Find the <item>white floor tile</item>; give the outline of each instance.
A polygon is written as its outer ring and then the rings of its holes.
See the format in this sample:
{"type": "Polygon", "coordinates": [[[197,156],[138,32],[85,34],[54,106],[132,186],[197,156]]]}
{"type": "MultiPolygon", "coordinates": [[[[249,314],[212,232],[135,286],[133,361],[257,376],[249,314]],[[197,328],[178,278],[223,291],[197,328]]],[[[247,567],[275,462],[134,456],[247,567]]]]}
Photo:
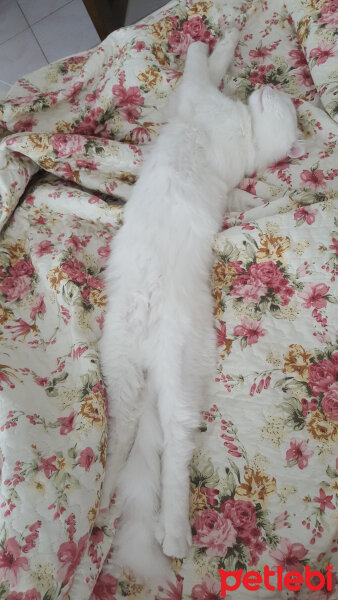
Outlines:
{"type": "Polygon", "coordinates": [[[35,35],[49,62],[89,49],[100,42],[99,37],[81,0],[72,0],[71,2],[32,26],[35,35]]]}
{"type": "Polygon", "coordinates": [[[13,84],[19,78],[47,64],[47,62],[31,30],[28,29],[0,45],[0,80],[13,84]]]}
{"type": "Polygon", "coordinates": [[[133,24],[166,4],[169,0],[129,0],[128,5],[125,24],[128,25],[133,24]]]}
{"type": "Polygon", "coordinates": [[[29,24],[31,25],[42,19],[46,17],[66,4],[72,0],[17,0],[29,24]]]}
{"type": "Polygon", "coordinates": [[[0,81],[0,101],[3,99],[8,92],[11,86],[5,83],[0,81]]]}
{"type": "Polygon", "coordinates": [[[15,0],[0,0],[0,44],[1,44],[17,34],[28,28],[28,24],[15,0]]]}

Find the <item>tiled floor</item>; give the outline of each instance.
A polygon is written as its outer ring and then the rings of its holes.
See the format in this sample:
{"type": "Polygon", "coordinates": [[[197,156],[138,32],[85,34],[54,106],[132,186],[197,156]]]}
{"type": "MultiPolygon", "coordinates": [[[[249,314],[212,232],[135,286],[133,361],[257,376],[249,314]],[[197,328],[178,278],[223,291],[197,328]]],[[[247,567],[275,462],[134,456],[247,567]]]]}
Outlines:
{"type": "Polygon", "coordinates": [[[99,43],[100,39],[89,17],[82,0],[0,0],[0,98],[5,96],[13,83],[22,76],[60,58],[80,52],[94,46],[99,43]]]}
{"type": "MultiPolygon", "coordinates": [[[[0,0],[0,99],[5,96],[14,82],[19,78],[28,73],[40,68],[57,59],[77,53],[92,47],[99,43],[99,37],[89,17],[82,0],[0,0]]],[[[126,18],[126,24],[133,23],[167,3],[167,0],[129,0],[126,18]]]]}

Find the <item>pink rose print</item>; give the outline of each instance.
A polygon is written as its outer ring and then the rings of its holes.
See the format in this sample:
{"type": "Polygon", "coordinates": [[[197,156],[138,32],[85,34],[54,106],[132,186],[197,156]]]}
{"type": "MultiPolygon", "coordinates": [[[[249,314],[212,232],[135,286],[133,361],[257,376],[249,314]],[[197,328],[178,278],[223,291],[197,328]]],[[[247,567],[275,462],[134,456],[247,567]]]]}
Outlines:
{"type": "Polygon", "coordinates": [[[225,556],[228,549],[233,546],[236,540],[236,532],[230,520],[221,513],[219,513],[213,509],[205,509],[202,513],[197,515],[195,521],[194,525],[196,533],[193,537],[194,544],[201,548],[207,548],[206,552],[207,556],[225,556]]]}
{"type": "Polygon", "coordinates": [[[335,45],[330,45],[323,41],[321,41],[318,47],[312,49],[309,54],[310,58],[316,58],[316,65],[324,64],[329,58],[333,58],[336,54],[335,49],[335,45]]]}
{"type": "MultiPolygon", "coordinates": [[[[79,134],[84,136],[88,136],[95,135],[96,131],[100,129],[100,125],[99,121],[104,112],[102,108],[98,107],[90,110],[90,112],[85,115],[81,123],[78,124],[74,129],[74,134],[79,134]]],[[[84,143],[88,142],[84,137],[84,143]]]]}
{"type": "Polygon", "coordinates": [[[284,571],[288,572],[295,570],[303,573],[304,568],[304,564],[301,562],[304,558],[308,552],[305,548],[302,543],[292,543],[286,538],[280,538],[280,542],[279,547],[275,550],[269,552],[269,554],[274,560],[276,566],[282,566],[284,571]]]}
{"type": "Polygon", "coordinates": [[[249,268],[248,272],[240,275],[234,281],[230,294],[238,298],[242,298],[245,303],[257,302],[268,293],[269,289],[272,289],[274,293],[279,295],[282,301],[282,305],[287,305],[294,293],[294,289],[290,287],[287,279],[283,277],[282,273],[273,261],[268,261],[260,263],[255,263],[249,268]]]}
{"type": "Polygon", "coordinates": [[[319,495],[319,497],[315,497],[314,496],[313,501],[319,503],[319,507],[321,511],[325,512],[326,507],[327,508],[333,510],[335,510],[335,506],[332,502],[333,495],[326,495],[323,489],[324,488],[320,488],[319,495]]]}
{"type": "Polygon", "coordinates": [[[107,573],[103,573],[101,572],[98,578],[95,586],[93,592],[93,600],[115,600],[114,595],[117,590],[117,580],[111,575],[107,573]]]}
{"type": "Polygon", "coordinates": [[[324,3],[324,5],[321,10],[321,15],[317,22],[324,25],[330,25],[333,27],[338,27],[338,0],[330,0],[324,3]]]}
{"type": "Polygon", "coordinates": [[[319,395],[323,392],[326,393],[329,389],[332,384],[336,383],[336,381],[338,370],[338,351],[332,354],[331,360],[327,359],[313,363],[309,367],[309,385],[312,391],[315,395],[319,395]]]}
{"type": "Polygon", "coordinates": [[[301,187],[304,188],[308,188],[315,191],[326,188],[326,184],[324,174],[322,169],[318,169],[311,171],[307,170],[303,170],[300,176],[301,182],[302,180],[301,187]]]}
{"type": "MultiPolygon", "coordinates": [[[[204,577],[201,583],[196,585],[192,588],[191,595],[191,600],[221,600],[221,584],[219,580],[215,580],[207,574],[204,577]]],[[[226,598],[229,598],[228,594],[226,598]]]]}
{"type": "Polygon", "coordinates": [[[144,41],[137,41],[134,45],[134,49],[138,52],[139,52],[146,47],[146,45],[144,41]]]}
{"type": "Polygon", "coordinates": [[[257,180],[252,178],[246,178],[240,183],[239,188],[242,190],[254,195],[256,195],[256,190],[257,180]]]}
{"type": "Polygon", "coordinates": [[[22,119],[21,119],[15,123],[13,127],[13,131],[16,132],[32,131],[33,127],[37,124],[38,121],[33,117],[27,117],[22,119]]]}
{"type": "Polygon", "coordinates": [[[338,421],[338,382],[334,382],[329,388],[324,397],[322,401],[322,409],[325,415],[327,415],[331,420],[338,421]]]}
{"type": "Polygon", "coordinates": [[[122,117],[126,120],[131,123],[135,123],[135,119],[139,117],[141,113],[138,107],[144,104],[144,98],[141,96],[139,88],[135,86],[132,86],[128,88],[125,88],[122,82],[122,78],[120,78],[120,84],[112,86],[112,91],[117,105],[120,110],[122,117]]]}
{"type": "Polygon", "coordinates": [[[272,64],[268,64],[270,65],[260,65],[255,69],[252,70],[249,76],[249,79],[253,87],[257,84],[261,84],[266,83],[266,77],[269,72],[274,69],[274,65],[272,64]]]}
{"type": "Polygon", "coordinates": [[[65,542],[61,544],[57,553],[58,560],[62,564],[58,571],[58,575],[64,586],[73,576],[77,568],[86,549],[87,544],[88,534],[83,535],[77,544],[73,540],[65,542]]]}
{"type": "Polygon", "coordinates": [[[79,466],[83,467],[87,472],[90,470],[91,466],[95,460],[95,455],[92,449],[93,448],[88,447],[87,448],[81,451],[79,459],[79,466]]]}
{"type": "Polygon", "coordinates": [[[316,209],[310,209],[309,207],[303,206],[305,207],[300,207],[294,211],[294,219],[297,220],[303,219],[308,225],[312,225],[315,221],[315,216],[318,212],[318,210],[316,209]]]}
{"type": "Polygon", "coordinates": [[[302,306],[305,308],[309,308],[314,307],[318,309],[326,307],[327,303],[325,296],[329,291],[330,287],[323,283],[318,284],[314,285],[307,283],[304,287],[302,291],[299,296],[303,301],[302,306]]]}
{"type": "Polygon", "coordinates": [[[250,346],[258,342],[259,337],[263,337],[267,332],[267,330],[263,329],[260,321],[251,321],[246,317],[244,317],[240,325],[235,326],[234,331],[234,335],[237,336],[245,337],[249,346],[250,346]]]}
{"type": "Polygon", "coordinates": [[[21,549],[14,536],[6,541],[2,550],[0,550],[0,572],[2,580],[8,580],[12,586],[16,585],[21,568],[26,571],[29,569],[29,563],[26,557],[21,556],[21,549]]]}
{"type": "Polygon", "coordinates": [[[179,56],[183,58],[186,56],[188,48],[191,42],[190,36],[181,31],[171,31],[169,35],[168,34],[169,51],[176,56],[179,56]]]}
{"type": "Polygon", "coordinates": [[[59,417],[58,420],[61,424],[60,433],[62,435],[66,435],[71,432],[74,428],[75,426],[76,412],[72,411],[70,415],[67,417],[59,417]]]}
{"type": "Polygon", "coordinates": [[[24,275],[16,277],[8,277],[4,279],[1,283],[1,292],[7,297],[7,301],[15,301],[21,299],[26,296],[30,289],[30,285],[31,281],[29,275],[24,275]]]}
{"type": "Polygon", "coordinates": [[[51,140],[51,143],[54,150],[58,152],[58,157],[69,157],[75,154],[81,153],[85,153],[85,145],[88,140],[80,135],[72,134],[54,134],[51,140]]]}
{"type": "Polygon", "coordinates": [[[315,453],[311,450],[309,450],[308,446],[305,440],[298,442],[294,437],[290,441],[290,447],[286,453],[286,461],[296,461],[299,468],[302,470],[308,466],[309,458],[315,453]]]}

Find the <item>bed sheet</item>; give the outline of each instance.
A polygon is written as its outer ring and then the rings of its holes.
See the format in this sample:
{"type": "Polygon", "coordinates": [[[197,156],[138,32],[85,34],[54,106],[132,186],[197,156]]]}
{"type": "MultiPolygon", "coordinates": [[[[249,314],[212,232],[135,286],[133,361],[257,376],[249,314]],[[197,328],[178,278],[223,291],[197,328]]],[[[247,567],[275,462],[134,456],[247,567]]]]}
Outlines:
{"type": "MultiPolygon", "coordinates": [[[[136,26],[117,30],[96,48],[57,62],[18,80],[0,106],[0,184],[1,206],[0,287],[0,600],[144,600],[217,600],[222,597],[219,569],[263,571],[265,565],[306,573],[308,566],[327,577],[337,555],[338,435],[336,313],[338,161],[337,0],[252,0],[180,1],[171,3],[136,26]],[[206,40],[211,47],[225,25],[236,22],[242,33],[230,73],[225,77],[224,92],[245,101],[252,90],[263,83],[277,86],[293,96],[304,143],[304,155],[296,160],[286,159],[244,181],[232,194],[222,228],[214,243],[215,259],[212,284],[220,360],[201,418],[191,470],[191,521],[194,543],[186,560],[173,559],[171,577],[153,594],[126,569],[119,580],[112,573],[114,533],[118,511],[114,501],[103,525],[96,522],[105,467],[106,435],[105,394],[96,347],[104,322],[105,299],[102,275],[109,251],[109,241],[123,221],[123,208],[139,172],[143,156],[165,120],[165,106],[182,73],[186,51],[191,40],[206,40]]],[[[337,591],[309,591],[304,584],[300,590],[247,591],[243,585],[225,596],[234,600],[273,598],[324,600],[336,597],[337,591]]]]}

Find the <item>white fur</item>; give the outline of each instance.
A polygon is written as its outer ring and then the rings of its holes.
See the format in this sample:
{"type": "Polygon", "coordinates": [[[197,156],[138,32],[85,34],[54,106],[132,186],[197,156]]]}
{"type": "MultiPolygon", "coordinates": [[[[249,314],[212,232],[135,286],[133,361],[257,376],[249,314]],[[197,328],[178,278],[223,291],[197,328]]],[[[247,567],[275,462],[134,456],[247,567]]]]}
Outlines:
{"type": "Polygon", "coordinates": [[[154,580],[163,574],[166,566],[160,545],[167,556],[185,557],[190,543],[188,466],[193,450],[193,431],[198,427],[206,384],[213,379],[216,363],[216,342],[213,324],[213,307],[209,279],[213,261],[212,244],[221,224],[228,192],[246,176],[284,157],[297,138],[296,113],[288,96],[266,87],[252,94],[248,106],[225,97],[217,88],[232,59],[238,36],[237,30],[229,30],[208,59],[208,46],[197,41],[189,47],[184,74],[171,106],[173,115],[162,131],[144,166],[124,213],[124,224],[113,239],[106,274],[108,305],[100,351],[109,404],[109,434],[106,473],[102,494],[102,508],[107,507],[117,484],[123,510],[116,538],[113,561],[128,566],[138,575],[154,580]]]}

